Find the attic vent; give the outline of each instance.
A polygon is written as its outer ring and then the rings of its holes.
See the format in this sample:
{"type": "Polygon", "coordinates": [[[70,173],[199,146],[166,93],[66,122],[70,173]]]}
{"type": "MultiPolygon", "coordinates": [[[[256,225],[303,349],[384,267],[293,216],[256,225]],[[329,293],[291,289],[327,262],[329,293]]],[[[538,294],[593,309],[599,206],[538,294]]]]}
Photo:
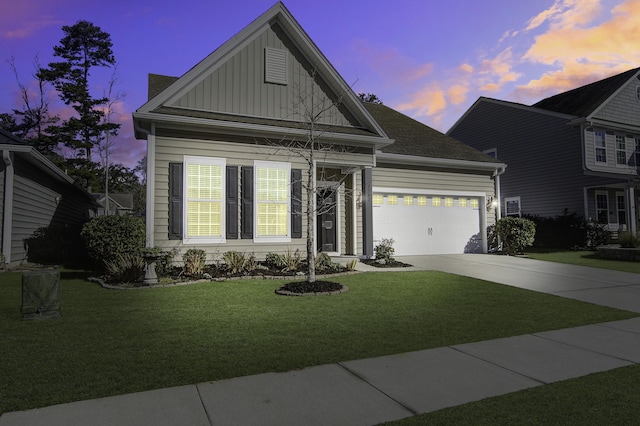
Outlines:
{"type": "Polygon", "coordinates": [[[284,50],[267,47],[265,49],[265,82],[284,85],[287,85],[288,81],[288,55],[286,50],[284,50]]]}

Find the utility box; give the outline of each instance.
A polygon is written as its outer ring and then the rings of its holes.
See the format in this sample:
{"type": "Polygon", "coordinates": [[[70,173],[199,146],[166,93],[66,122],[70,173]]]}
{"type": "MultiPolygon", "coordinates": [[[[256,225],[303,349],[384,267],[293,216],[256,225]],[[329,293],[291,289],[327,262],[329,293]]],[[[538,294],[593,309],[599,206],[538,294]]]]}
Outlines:
{"type": "Polygon", "coordinates": [[[29,271],[23,272],[22,279],[22,320],[34,320],[56,318],[60,318],[60,299],[59,295],[60,275],[59,270],[40,270],[36,271],[29,271]]]}

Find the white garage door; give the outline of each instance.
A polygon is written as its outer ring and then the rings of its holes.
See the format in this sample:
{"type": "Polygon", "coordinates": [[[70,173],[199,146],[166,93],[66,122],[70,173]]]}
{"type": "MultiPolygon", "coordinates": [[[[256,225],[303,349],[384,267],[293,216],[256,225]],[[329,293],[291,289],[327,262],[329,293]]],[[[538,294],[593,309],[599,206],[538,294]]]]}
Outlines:
{"type": "Polygon", "coordinates": [[[373,200],[373,228],[374,246],[384,238],[393,238],[396,255],[445,254],[472,252],[481,252],[479,197],[398,194],[374,193],[373,200]]]}

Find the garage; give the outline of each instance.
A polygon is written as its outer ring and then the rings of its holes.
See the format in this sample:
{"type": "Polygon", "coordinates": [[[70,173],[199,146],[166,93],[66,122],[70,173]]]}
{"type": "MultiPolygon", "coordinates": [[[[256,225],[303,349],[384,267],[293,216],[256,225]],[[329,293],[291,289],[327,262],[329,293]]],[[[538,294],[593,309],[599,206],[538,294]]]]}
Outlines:
{"type": "Polygon", "coordinates": [[[483,219],[480,207],[484,202],[484,194],[452,194],[430,193],[422,191],[412,193],[373,191],[373,231],[374,247],[383,239],[393,238],[394,242],[395,256],[407,255],[443,254],[482,252],[482,243],[480,235],[481,224],[483,219]]]}

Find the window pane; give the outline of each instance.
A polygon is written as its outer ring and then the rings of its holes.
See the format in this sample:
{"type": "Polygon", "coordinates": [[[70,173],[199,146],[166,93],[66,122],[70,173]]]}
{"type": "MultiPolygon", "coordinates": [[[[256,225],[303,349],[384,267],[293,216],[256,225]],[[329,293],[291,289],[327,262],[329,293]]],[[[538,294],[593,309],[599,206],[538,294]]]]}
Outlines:
{"type": "Polygon", "coordinates": [[[188,164],[187,169],[187,198],[192,199],[199,199],[220,200],[222,197],[222,166],[203,164],[188,164]]]}
{"type": "Polygon", "coordinates": [[[287,202],[288,198],[288,177],[287,170],[272,168],[257,168],[257,200],[261,201],[287,202]]]}
{"type": "Polygon", "coordinates": [[[383,196],[380,194],[374,194],[373,197],[373,204],[376,205],[382,205],[383,203],[383,196]]]}
{"type": "Polygon", "coordinates": [[[422,206],[426,206],[427,204],[427,197],[425,196],[419,196],[417,200],[418,205],[422,206]]]}
{"type": "Polygon", "coordinates": [[[467,207],[467,199],[465,198],[460,198],[459,201],[459,206],[462,207],[467,207]]]}
{"type": "Polygon", "coordinates": [[[446,197],[448,198],[445,198],[445,206],[448,207],[452,207],[454,204],[454,199],[450,197],[446,197]]]}
{"type": "Polygon", "coordinates": [[[433,197],[432,200],[432,206],[437,207],[441,206],[441,198],[437,197],[433,197]]]}
{"type": "Polygon", "coordinates": [[[471,199],[470,202],[471,207],[475,209],[478,209],[479,207],[479,200],[477,199],[471,199]]]}
{"type": "Polygon", "coordinates": [[[287,206],[286,204],[258,203],[257,210],[257,232],[258,236],[288,236],[287,221],[288,217],[287,206]]]}
{"type": "Polygon", "coordinates": [[[395,195],[389,195],[387,204],[390,205],[397,205],[398,203],[397,196],[395,195]]]}
{"type": "Polygon", "coordinates": [[[222,236],[222,202],[199,202],[191,201],[187,203],[187,236],[191,237],[204,236],[222,236]]]}
{"type": "Polygon", "coordinates": [[[403,204],[409,206],[409,205],[413,205],[413,201],[414,201],[412,196],[404,196],[403,199],[403,204]]]}

